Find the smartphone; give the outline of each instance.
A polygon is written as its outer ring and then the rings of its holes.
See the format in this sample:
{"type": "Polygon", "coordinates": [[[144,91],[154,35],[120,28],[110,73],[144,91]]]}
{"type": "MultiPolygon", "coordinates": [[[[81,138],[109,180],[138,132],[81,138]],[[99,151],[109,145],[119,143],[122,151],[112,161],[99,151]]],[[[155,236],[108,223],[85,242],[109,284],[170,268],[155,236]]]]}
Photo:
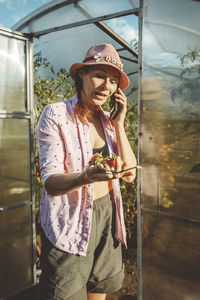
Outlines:
{"type": "MultiPolygon", "coordinates": [[[[115,101],[115,95],[114,97],[115,92],[111,97],[110,105],[111,111],[110,117],[111,119],[115,119],[119,113],[121,109],[121,107],[119,103],[115,101]]],[[[118,90],[118,86],[116,91],[117,92],[118,90]]]]}

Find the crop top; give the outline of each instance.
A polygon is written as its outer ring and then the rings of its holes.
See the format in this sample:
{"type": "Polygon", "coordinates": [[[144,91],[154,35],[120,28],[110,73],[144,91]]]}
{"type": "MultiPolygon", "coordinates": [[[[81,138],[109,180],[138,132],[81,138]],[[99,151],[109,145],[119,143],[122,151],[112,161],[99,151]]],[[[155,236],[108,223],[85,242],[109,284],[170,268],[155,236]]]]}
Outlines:
{"type": "Polygon", "coordinates": [[[98,153],[102,154],[104,156],[109,156],[109,151],[107,143],[105,143],[105,145],[99,148],[93,148],[93,154],[98,153]]]}

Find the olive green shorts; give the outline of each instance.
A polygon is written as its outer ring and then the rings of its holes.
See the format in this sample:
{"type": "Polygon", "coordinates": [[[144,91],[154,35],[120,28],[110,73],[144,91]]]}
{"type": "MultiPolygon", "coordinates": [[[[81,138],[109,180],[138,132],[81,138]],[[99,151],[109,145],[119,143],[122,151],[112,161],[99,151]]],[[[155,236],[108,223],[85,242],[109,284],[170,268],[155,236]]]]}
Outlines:
{"type": "Polygon", "coordinates": [[[114,223],[115,218],[113,213],[115,210],[108,194],[103,197],[94,201],[92,223],[92,228],[89,240],[87,255],[85,256],[76,255],[64,252],[53,246],[43,233],[41,237],[42,243],[42,248],[41,263],[42,271],[39,284],[40,290],[40,300],[49,300],[58,299],[62,300],[66,299],[75,300],[87,300],[87,291],[94,293],[113,293],[121,288],[124,276],[124,269],[122,261],[121,245],[113,236],[115,224],[114,223]]]}

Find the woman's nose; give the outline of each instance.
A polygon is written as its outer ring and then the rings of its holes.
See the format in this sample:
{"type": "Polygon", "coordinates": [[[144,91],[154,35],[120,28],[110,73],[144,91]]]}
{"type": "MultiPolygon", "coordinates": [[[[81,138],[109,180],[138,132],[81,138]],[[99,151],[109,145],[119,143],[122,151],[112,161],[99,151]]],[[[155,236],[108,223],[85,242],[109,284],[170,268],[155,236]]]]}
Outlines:
{"type": "Polygon", "coordinates": [[[103,83],[103,85],[105,89],[109,89],[110,87],[110,82],[109,78],[106,78],[103,83]]]}

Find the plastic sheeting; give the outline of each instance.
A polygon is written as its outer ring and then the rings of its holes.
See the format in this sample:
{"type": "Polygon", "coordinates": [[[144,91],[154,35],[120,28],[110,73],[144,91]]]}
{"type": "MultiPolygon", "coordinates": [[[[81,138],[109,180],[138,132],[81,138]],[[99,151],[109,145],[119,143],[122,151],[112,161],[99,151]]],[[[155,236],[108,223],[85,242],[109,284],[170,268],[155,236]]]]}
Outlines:
{"type": "MultiPolygon", "coordinates": [[[[68,71],[71,64],[75,62],[81,62],[85,56],[86,52],[92,45],[102,43],[111,43],[119,52],[124,66],[124,70],[129,76],[131,84],[127,93],[137,84],[137,52],[131,47],[130,42],[126,41],[124,36],[120,36],[116,32],[103,22],[99,25],[99,23],[92,23],[80,26],[75,25],[79,22],[107,15],[124,12],[128,13],[129,10],[133,10],[140,5],[137,1],[124,0],[126,1],[117,0],[103,1],[99,5],[99,1],[84,0],[82,1],[52,1],[31,13],[16,24],[13,28],[22,32],[34,34],[43,30],[53,29],[53,32],[43,35],[38,39],[34,39],[34,53],[40,53],[44,57],[54,66],[55,70],[59,70],[60,68],[64,68],[68,71]],[[65,26],[70,25],[67,29],[56,31],[59,26],[65,26]],[[109,31],[108,35],[104,28],[109,31]]],[[[131,14],[126,22],[126,16],[123,17],[124,27],[129,23],[129,27],[133,26],[134,31],[138,33],[138,18],[135,14],[131,14]]],[[[135,39],[133,35],[132,40],[135,39]]]]}
{"type": "Polygon", "coordinates": [[[120,12],[128,10],[135,8],[139,8],[139,0],[102,0],[101,2],[94,0],[71,0],[66,1],[60,0],[53,0],[37,9],[28,15],[13,26],[13,30],[18,30],[22,32],[28,33],[35,32],[54,27],[68,24],[89,19],[94,17],[98,17],[120,12]]]}
{"type": "Polygon", "coordinates": [[[169,300],[188,299],[195,300],[200,298],[200,288],[199,284],[200,272],[200,244],[199,240],[200,226],[199,184],[200,174],[200,106],[199,102],[200,88],[200,77],[199,73],[200,67],[200,52],[199,25],[200,3],[196,1],[182,0],[146,0],[144,2],[145,10],[143,27],[142,95],[140,137],[140,162],[143,167],[141,177],[142,233],[141,231],[142,242],[139,246],[139,251],[142,273],[142,280],[140,280],[142,299],[169,300]]]}

